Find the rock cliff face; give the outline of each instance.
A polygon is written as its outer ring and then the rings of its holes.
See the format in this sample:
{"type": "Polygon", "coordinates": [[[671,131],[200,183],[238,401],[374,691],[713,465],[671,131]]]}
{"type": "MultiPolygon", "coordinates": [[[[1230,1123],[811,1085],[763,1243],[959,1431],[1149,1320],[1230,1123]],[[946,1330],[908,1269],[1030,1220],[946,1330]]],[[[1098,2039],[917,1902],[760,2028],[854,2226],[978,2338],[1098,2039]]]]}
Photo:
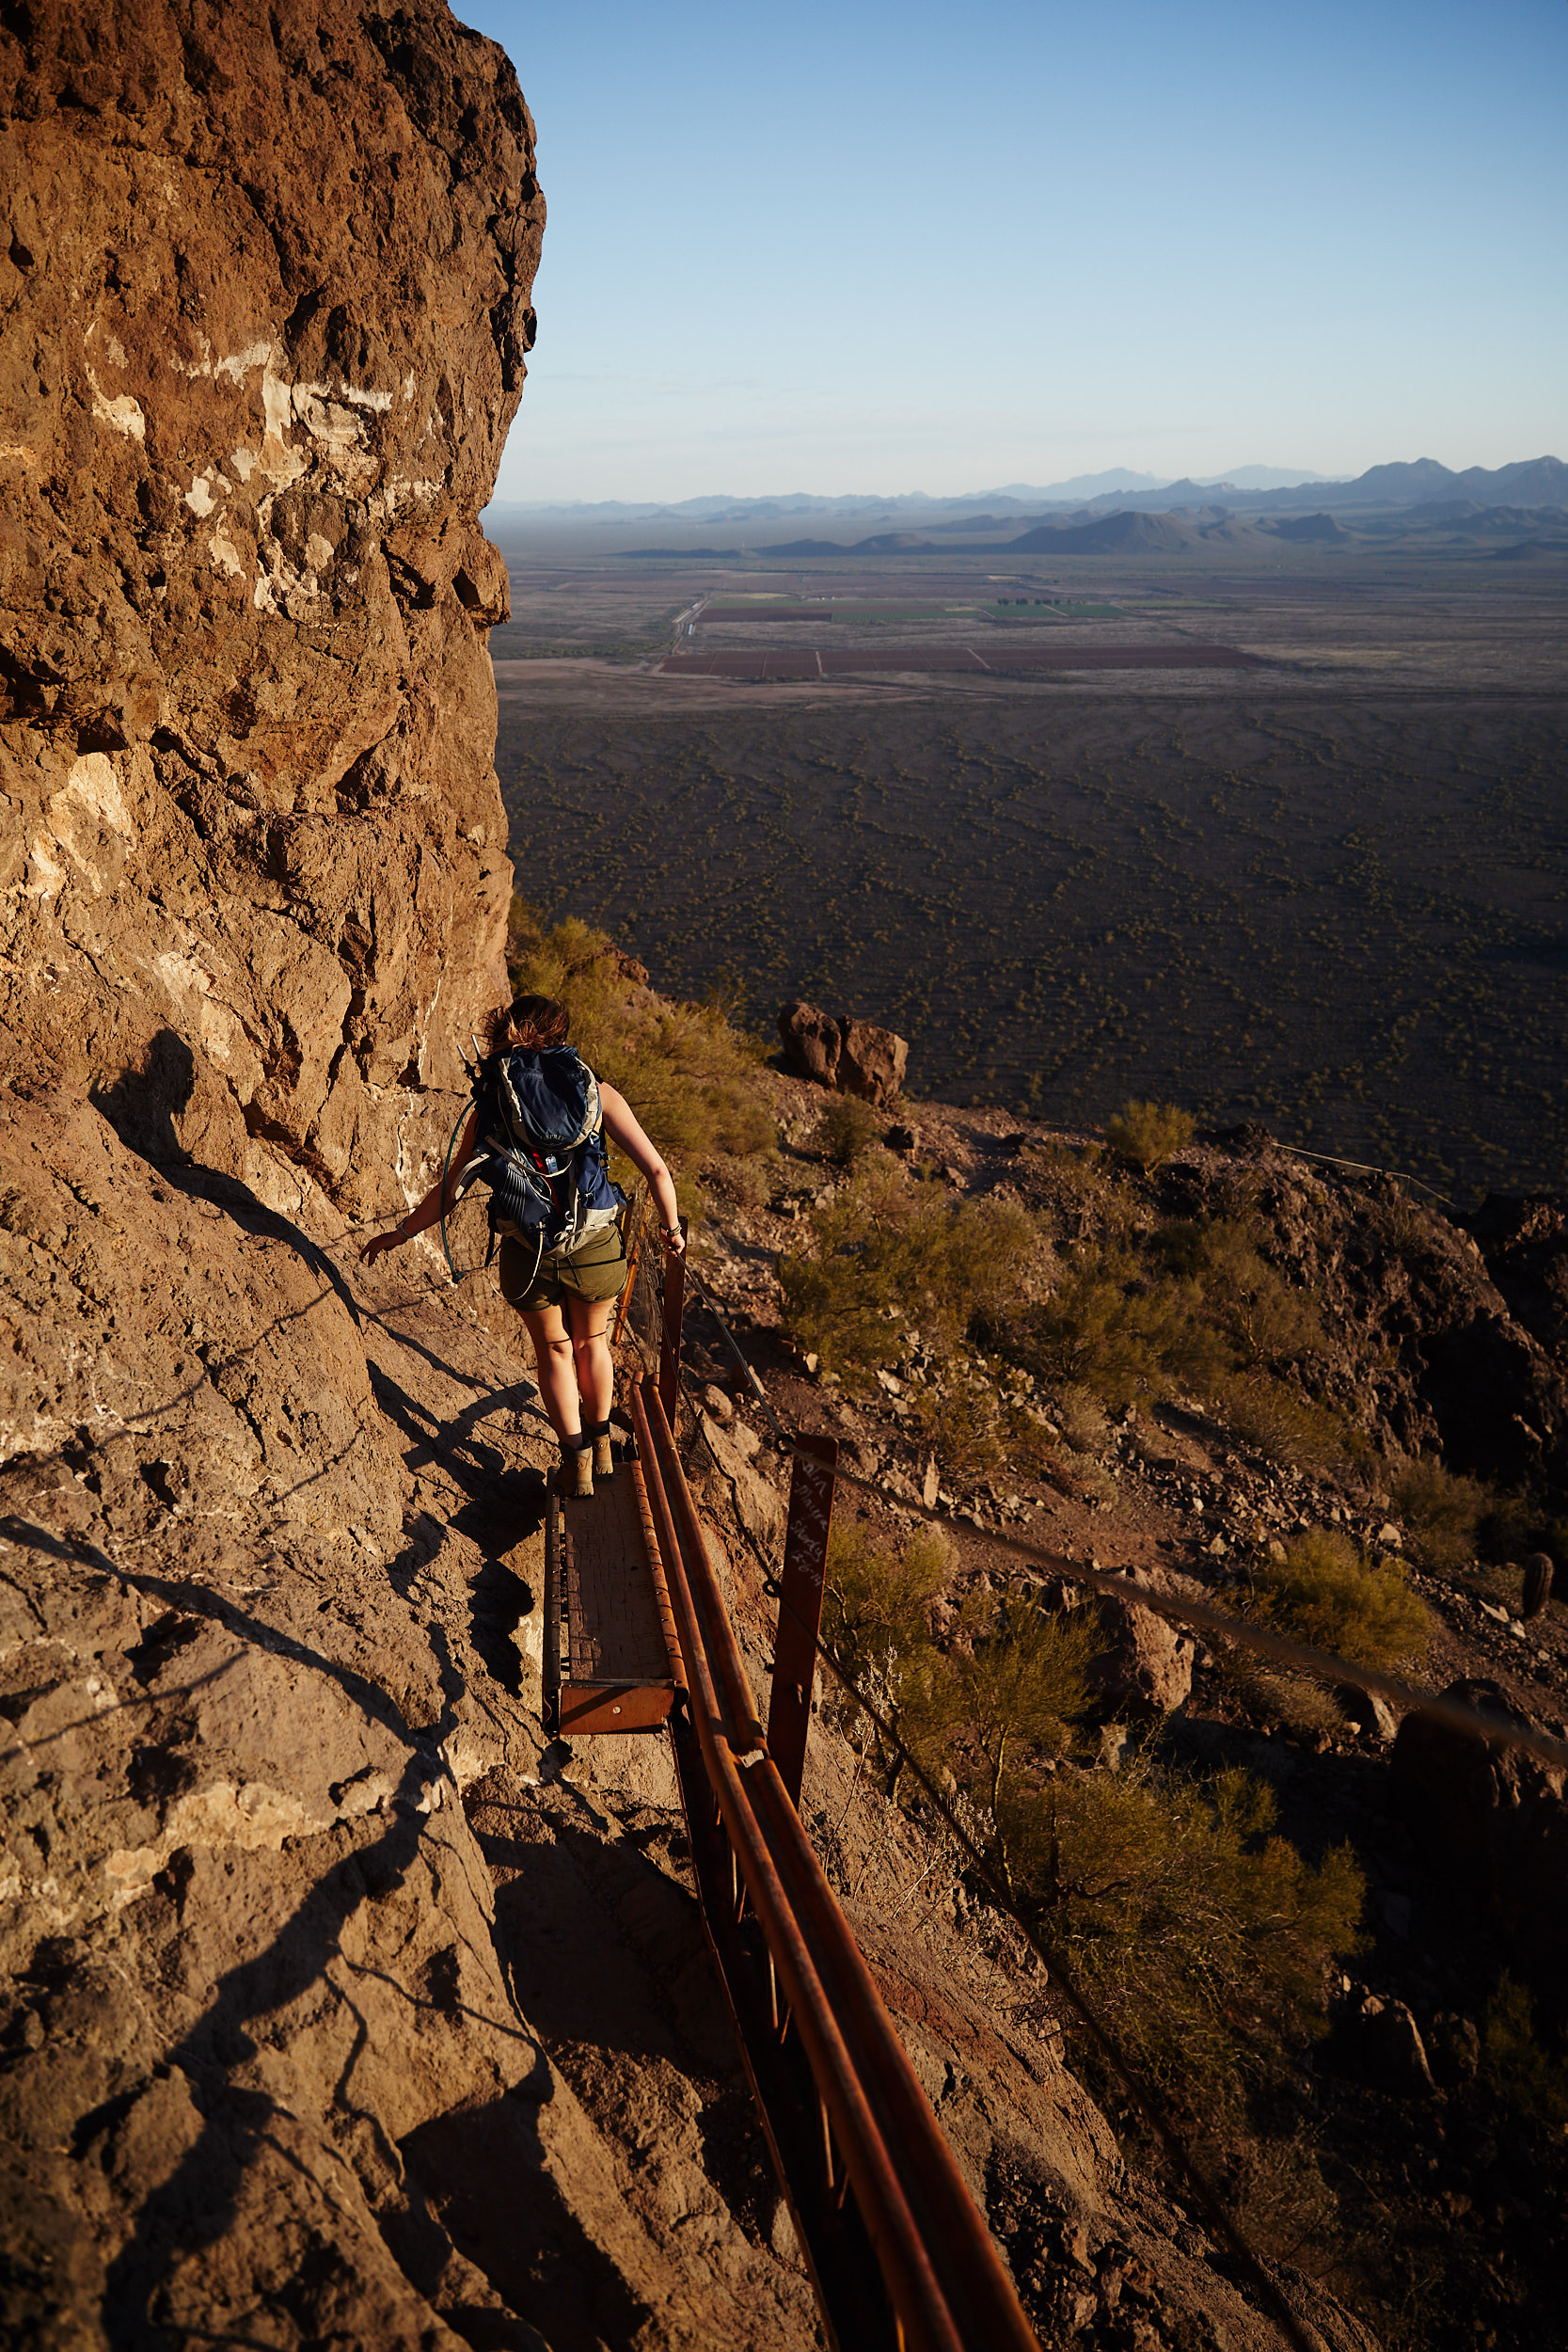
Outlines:
{"type": "Polygon", "coordinates": [[[425,1090],[451,1085],[465,1026],[498,995],[507,872],[484,630],[506,611],[505,569],[476,524],[521,391],[544,207],[533,178],[531,124],[506,58],[434,6],[134,0],[103,8],[43,0],[7,14],[0,36],[3,147],[0,611],[4,619],[5,952],[0,1008],[18,1061],[109,1099],[125,1073],[141,1080],[126,1118],[280,1200],[299,1197],[291,1168],[358,1206],[371,1171],[397,1158],[410,1175],[430,1138],[425,1090]]]}

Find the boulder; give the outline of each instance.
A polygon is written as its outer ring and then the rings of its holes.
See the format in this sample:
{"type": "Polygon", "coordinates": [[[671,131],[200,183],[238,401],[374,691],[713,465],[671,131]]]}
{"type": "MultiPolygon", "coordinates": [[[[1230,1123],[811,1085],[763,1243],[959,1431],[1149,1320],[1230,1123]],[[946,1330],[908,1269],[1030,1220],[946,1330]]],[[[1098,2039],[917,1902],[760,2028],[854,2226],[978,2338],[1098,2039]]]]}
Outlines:
{"type": "Polygon", "coordinates": [[[907,1070],[909,1050],[907,1041],[886,1028],[850,1019],[844,1024],[837,1083],[841,1091],[852,1092],[879,1106],[895,1103],[901,1092],[907,1070]]]}
{"type": "Polygon", "coordinates": [[[787,1067],[798,1075],[829,1088],[835,1086],[842,1043],[841,1025],[836,1019],[801,1001],[784,1006],[778,1016],[778,1025],[787,1067]]]}
{"type": "Polygon", "coordinates": [[[1341,2037],[1346,2055],[1358,2077],[1373,2088],[1400,2098],[1431,2098],[1437,2090],[1420,2032],[1413,2013],[1402,2001],[1366,1994],[1359,2008],[1342,2021],[1341,2037]]]}
{"type": "MultiPolygon", "coordinates": [[[[1191,1692],[1196,1645],[1166,1618],[1135,1602],[1101,1598],[1097,1605],[1106,1648],[1091,1667],[1090,1681],[1109,1701],[1147,1714],[1168,1714],[1184,1704],[1191,1692]]],[[[1159,1590],[1156,1579],[1145,1570],[1129,1570],[1130,1583],[1159,1590]]]]}
{"type": "Polygon", "coordinates": [[[851,1018],[831,1015],[799,1000],[782,1008],[777,1020],[786,1065],[797,1075],[842,1092],[856,1094],[879,1106],[895,1103],[901,1091],[908,1066],[908,1042],[888,1029],[851,1018]]]}
{"type": "MultiPolygon", "coordinates": [[[[1391,1770],[1395,1799],[1430,1860],[1460,1897],[1479,1906],[1504,1941],[1516,1965],[1542,1984],[1560,1980],[1568,1963],[1568,1804],[1564,1801],[1564,1772],[1495,1740],[1465,1733],[1419,1710],[1403,1718],[1393,1749],[1391,1770]]],[[[1507,1724],[1530,1728],[1534,1721],[1492,1681],[1477,1678],[1453,1682],[1443,1695],[1507,1724]]]]}
{"type": "Polygon", "coordinates": [[[705,1413],[701,1418],[701,1427],[721,1489],[719,1499],[721,1505],[732,1500],[742,1524],[770,1565],[776,1566],[784,1535],[786,1514],[784,1500],[752,1465],[751,1455],[758,1447],[754,1434],[738,1423],[727,1428],[705,1413]]]}

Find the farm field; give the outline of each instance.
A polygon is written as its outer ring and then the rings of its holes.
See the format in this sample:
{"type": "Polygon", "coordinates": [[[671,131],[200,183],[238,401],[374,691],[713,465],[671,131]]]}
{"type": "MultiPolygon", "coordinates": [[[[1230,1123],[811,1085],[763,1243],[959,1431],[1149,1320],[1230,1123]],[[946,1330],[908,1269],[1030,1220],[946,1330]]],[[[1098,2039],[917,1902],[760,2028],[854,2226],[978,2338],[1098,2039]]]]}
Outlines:
{"type": "Polygon", "coordinates": [[[1051,669],[1078,671],[1117,670],[1250,669],[1262,666],[1259,657],[1234,648],[1191,641],[1176,644],[1139,641],[1128,644],[986,644],[983,651],[969,644],[829,646],[779,652],[770,647],[716,649],[669,655],[660,666],[666,675],[705,675],[740,678],[792,677],[799,679],[885,671],[898,673],[968,672],[976,675],[1051,669]]]}
{"type": "Polygon", "coordinates": [[[845,651],[804,677],[801,645],[736,645],[739,675],[714,667],[705,644],[672,632],[695,595],[742,585],[723,579],[658,582],[606,578],[515,595],[513,628],[496,631],[499,768],[520,890],[550,916],[571,912],[611,928],[673,990],[739,993],[760,1027],[793,995],[889,1023],[911,1040],[911,1088],[950,1101],[991,1100],[1089,1128],[1132,1094],[1177,1099],[1214,1125],[1261,1120],[1286,1141],[1410,1171],[1444,1192],[1568,1187],[1568,691],[1562,686],[1564,596],[1556,578],[1502,585],[1476,561],[1435,576],[1367,562],[1337,580],[1140,571],[1066,584],[1131,614],[1062,651],[1137,659],[1131,670],[1025,670],[1007,643],[1006,674],[960,668],[911,676],[911,647],[845,651]],[[640,655],[556,652],[567,631],[538,632],[531,596],[598,642],[642,643],[640,655]],[[1196,670],[1192,660],[1222,633],[1262,666],[1196,670]],[[1195,631],[1168,674],[1149,660],[1173,623],[1195,631]]]}

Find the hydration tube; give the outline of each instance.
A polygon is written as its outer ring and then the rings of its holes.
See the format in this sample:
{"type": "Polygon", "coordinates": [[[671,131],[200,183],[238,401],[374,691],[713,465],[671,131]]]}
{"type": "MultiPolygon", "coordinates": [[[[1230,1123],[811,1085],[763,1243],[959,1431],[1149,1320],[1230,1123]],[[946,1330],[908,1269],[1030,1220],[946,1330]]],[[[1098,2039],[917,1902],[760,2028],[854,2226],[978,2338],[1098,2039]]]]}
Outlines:
{"type": "Polygon", "coordinates": [[[458,1285],[459,1278],[451,1252],[447,1235],[447,1211],[446,1193],[451,1155],[460,1129],[473,1105],[470,1100],[463,1104],[450,1136],[442,1169],[440,1230],[441,1241],[453,1285],[458,1285]]]}

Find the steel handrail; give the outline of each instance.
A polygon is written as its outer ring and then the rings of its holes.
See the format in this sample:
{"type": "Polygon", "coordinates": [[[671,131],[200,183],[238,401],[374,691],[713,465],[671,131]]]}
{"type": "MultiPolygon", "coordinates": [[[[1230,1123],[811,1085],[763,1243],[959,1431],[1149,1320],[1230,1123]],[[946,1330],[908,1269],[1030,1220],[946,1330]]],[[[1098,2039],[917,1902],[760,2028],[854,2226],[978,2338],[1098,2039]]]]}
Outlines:
{"type": "MultiPolygon", "coordinates": [[[[723,1727],[678,1545],[667,1554],[665,1565],[675,1621],[694,1695],[694,1725],[704,1768],[728,1837],[732,1855],[773,1962],[899,2321],[911,2352],[963,2352],[963,2347],[867,2097],[798,1922],[793,1916],[723,1727]]],[[[655,1442],[663,1409],[651,1379],[634,1390],[631,1407],[640,1445],[655,1442]]],[[[673,1534],[670,1502],[657,1458],[644,1457],[644,1477],[656,1527],[673,1534]]]]}
{"type": "Polygon", "coordinates": [[[631,1408],[651,1514],[664,1561],[677,1638],[687,1670],[699,1755],[729,1844],[735,1872],[762,1933],[880,2270],[902,2339],[911,2352],[1037,2352],[1037,2344],[974,2200],[906,2056],[867,1967],[755,1725],[752,1756],[738,1763],[715,1687],[710,1645],[741,1674],[739,1654],[655,1379],[647,1377],[632,1391],[631,1408]],[[706,1577],[705,1609],[695,1597],[706,1577]]]}
{"type": "Polygon", "coordinates": [[[657,1389],[650,1382],[632,1389],[630,1407],[649,1505],[664,1566],[679,1645],[679,1662],[684,1664],[700,1745],[705,1737],[724,1736],[725,1724],[701,1635],[701,1628],[688,1581],[678,1535],[657,1460],[643,1386],[657,1406],[657,1389]]]}
{"type": "Polygon", "coordinates": [[[747,1769],[746,1787],[793,1912],[804,1924],[815,1963],[857,2055],[883,2135],[913,2170],[918,2217],[932,2247],[947,2301],[975,2324],[976,2340],[993,2352],[1036,2352],[1037,2339],[885,2007],[876,1982],[770,1757],[747,1769]]]}
{"type": "Polygon", "coordinates": [[[704,1645],[728,1711],[727,1736],[733,1750],[741,1754],[765,1747],[762,1723],[733,1630],[716,1572],[678,1455],[657,1386],[645,1378],[637,1388],[642,1402],[642,1425],[648,1427],[661,1478],[682,1543],[680,1547],[705,1636],[704,1645]]]}

